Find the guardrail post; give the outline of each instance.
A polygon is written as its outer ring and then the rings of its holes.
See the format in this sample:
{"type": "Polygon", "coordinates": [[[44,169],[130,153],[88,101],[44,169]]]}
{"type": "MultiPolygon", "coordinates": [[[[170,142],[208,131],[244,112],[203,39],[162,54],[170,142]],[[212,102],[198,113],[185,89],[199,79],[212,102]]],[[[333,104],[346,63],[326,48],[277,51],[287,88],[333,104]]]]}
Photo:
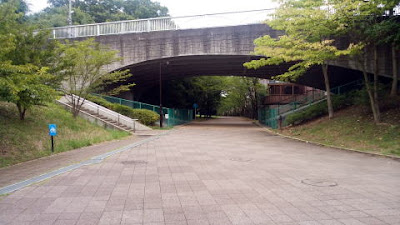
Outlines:
{"type": "Polygon", "coordinates": [[[148,18],[147,23],[147,29],[146,29],[149,33],[150,29],[150,20],[148,18]]]}
{"type": "Polygon", "coordinates": [[[133,120],[133,130],[134,134],[136,130],[135,124],[135,120],[133,120]]]}
{"type": "Polygon", "coordinates": [[[121,22],[121,33],[124,33],[125,31],[125,23],[121,22]]]}
{"type": "Polygon", "coordinates": [[[98,24],[97,23],[96,28],[97,36],[101,35],[100,34],[100,25],[98,24]]]}
{"type": "Polygon", "coordinates": [[[117,121],[117,125],[119,125],[120,121],[120,115],[118,113],[117,121]]]}
{"type": "Polygon", "coordinates": [[[97,106],[97,115],[99,115],[99,106],[97,106]]]}
{"type": "Polygon", "coordinates": [[[53,34],[53,39],[57,38],[56,37],[56,33],[54,28],[52,32],[53,34]]]}

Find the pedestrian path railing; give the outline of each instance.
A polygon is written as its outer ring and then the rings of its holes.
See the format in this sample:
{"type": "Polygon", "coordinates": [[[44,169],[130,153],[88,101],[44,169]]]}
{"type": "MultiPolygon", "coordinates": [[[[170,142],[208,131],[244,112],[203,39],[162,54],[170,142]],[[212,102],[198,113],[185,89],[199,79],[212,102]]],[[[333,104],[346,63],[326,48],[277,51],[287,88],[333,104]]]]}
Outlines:
{"type": "MultiPolygon", "coordinates": [[[[163,111],[164,121],[166,122],[167,126],[173,126],[182,124],[190,122],[193,118],[193,110],[191,109],[178,109],[163,107],[163,111]]],[[[160,107],[158,106],[140,102],[136,101],[128,100],[116,97],[96,94],[93,94],[93,95],[104,98],[106,100],[112,103],[115,103],[123,105],[128,106],[135,109],[145,109],[153,111],[159,114],[160,112],[160,107]]]]}
{"type": "Polygon", "coordinates": [[[113,121],[118,125],[116,126],[122,125],[126,125],[124,126],[128,127],[133,130],[136,130],[137,122],[138,119],[133,119],[116,112],[85,99],[74,95],[74,99],[71,99],[72,97],[68,95],[65,95],[64,98],[67,101],[63,101],[66,103],[70,103],[74,101],[76,105],[78,105],[82,104],[81,109],[84,109],[92,112],[96,115],[98,116],[102,116],[113,121]]]}
{"type": "MultiPolygon", "coordinates": [[[[326,92],[316,92],[311,94],[308,94],[288,104],[282,105],[270,106],[260,107],[258,111],[258,119],[260,123],[272,128],[275,129],[279,128],[280,123],[284,125],[286,116],[313,105],[326,100],[326,92]]],[[[346,93],[353,90],[360,89],[363,84],[363,80],[356,80],[343,85],[331,88],[331,93],[339,95],[346,93]]]]}
{"type": "Polygon", "coordinates": [[[173,17],[163,17],[144,19],[110,22],[71,26],[52,28],[52,35],[54,39],[60,39],[108,35],[132,33],[173,30],[192,29],[215,27],[235,26],[240,25],[256,24],[261,23],[270,17],[274,11],[274,9],[260,9],[260,10],[220,13],[189,16],[173,17]]]}

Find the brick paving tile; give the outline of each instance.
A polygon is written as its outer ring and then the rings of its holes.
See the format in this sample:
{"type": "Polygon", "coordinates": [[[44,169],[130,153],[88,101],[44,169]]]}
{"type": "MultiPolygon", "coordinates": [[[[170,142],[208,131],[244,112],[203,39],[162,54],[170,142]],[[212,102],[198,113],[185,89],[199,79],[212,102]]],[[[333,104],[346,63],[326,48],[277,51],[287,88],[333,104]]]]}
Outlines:
{"type": "Polygon", "coordinates": [[[90,158],[94,156],[102,154],[119,148],[129,144],[144,139],[139,136],[131,136],[121,140],[111,141],[86,147],[71,151],[65,152],[60,153],[52,156],[30,161],[12,166],[3,168],[0,168],[0,172],[3,176],[0,176],[0,187],[2,187],[27,179],[31,178],[33,176],[37,176],[50,171],[56,169],[70,165],[74,163],[77,163],[90,158]]]}
{"type": "MultiPolygon", "coordinates": [[[[24,188],[1,198],[0,203],[0,224],[47,224],[51,225],[60,224],[89,225],[93,224],[174,225],[190,225],[195,224],[226,225],[252,224],[263,225],[400,225],[400,162],[385,158],[373,157],[367,155],[336,150],[290,140],[269,133],[244,118],[222,118],[193,123],[178,128],[159,138],[130,150],[116,154],[98,164],[83,167],[31,186],[24,188]],[[339,185],[332,187],[318,187],[301,183],[305,179],[334,181],[339,185]]],[[[0,175],[0,182],[10,180],[5,177],[17,173],[18,167],[9,167],[6,173],[0,175]]],[[[20,166],[27,167],[32,166],[31,162],[20,166]]],[[[49,171],[55,165],[49,162],[49,171]]],[[[38,171],[37,167],[33,166],[32,171],[38,171]]]]}

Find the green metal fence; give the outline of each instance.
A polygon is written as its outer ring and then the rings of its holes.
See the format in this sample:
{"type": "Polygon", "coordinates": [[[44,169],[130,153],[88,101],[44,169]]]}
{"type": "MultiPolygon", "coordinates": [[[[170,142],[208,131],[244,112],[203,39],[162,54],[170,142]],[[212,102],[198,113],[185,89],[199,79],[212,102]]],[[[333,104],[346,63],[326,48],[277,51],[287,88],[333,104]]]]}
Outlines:
{"type": "MultiPolygon", "coordinates": [[[[171,108],[163,107],[164,121],[166,122],[167,126],[173,126],[183,124],[189,122],[193,119],[193,110],[189,109],[175,109],[171,108]]],[[[160,112],[160,107],[158,106],[140,102],[128,100],[116,97],[110,96],[101,95],[97,94],[93,94],[93,95],[101,97],[110,102],[128,106],[135,109],[145,109],[153,111],[159,114],[160,112]]]]}
{"type": "Polygon", "coordinates": [[[278,117],[279,117],[277,113],[278,111],[275,109],[270,109],[267,107],[261,107],[263,108],[259,108],[258,113],[259,122],[262,124],[263,124],[274,129],[277,129],[278,127],[278,117]]]}
{"type": "Polygon", "coordinates": [[[361,78],[360,80],[353,81],[343,85],[332,88],[331,89],[331,93],[338,94],[343,94],[353,90],[359,89],[363,86],[364,82],[361,78]]]}
{"type": "MultiPolygon", "coordinates": [[[[298,111],[299,107],[309,106],[325,98],[324,92],[320,92],[318,93],[314,93],[303,96],[298,98],[294,101],[288,104],[282,105],[278,105],[272,109],[268,106],[260,107],[258,113],[259,122],[271,128],[275,129],[279,128],[279,121],[280,115],[282,120],[282,126],[286,126],[285,120],[285,116],[292,113],[298,111]]],[[[331,89],[331,93],[336,94],[343,94],[352,90],[359,89],[363,84],[363,80],[357,80],[346,84],[332,88],[331,89]]]]}

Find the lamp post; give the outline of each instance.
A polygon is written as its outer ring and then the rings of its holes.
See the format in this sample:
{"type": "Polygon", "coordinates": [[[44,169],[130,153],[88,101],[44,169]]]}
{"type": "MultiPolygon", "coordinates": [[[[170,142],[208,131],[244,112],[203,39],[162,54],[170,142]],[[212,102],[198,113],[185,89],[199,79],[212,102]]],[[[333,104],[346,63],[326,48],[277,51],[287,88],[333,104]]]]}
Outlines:
{"type": "Polygon", "coordinates": [[[68,17],[67,21],[69,26],[72,26],[72,0],[69,0],[68,16],[68,17]]]}
{"type": "Polygon", "coordinates": [[[160,113],[159,111],[160,117],[160,129],[163,125],[163,116],[162,99],[162,64],[160,61],[159,68],[159,105],[160,113]]]}
{"type": "MultiPolygon", "coordinates": [[[[160,62],[159,67],[159,99],[160,97],[159,101],[160,105],[159,103],[160,113],[159,111],[160,115],[160,127],[163,127],[163,115],[162,98],[162,62],[160,62]]],[[[169,65],[169,61],[166,61],[165,65],[169,65]]]]}

